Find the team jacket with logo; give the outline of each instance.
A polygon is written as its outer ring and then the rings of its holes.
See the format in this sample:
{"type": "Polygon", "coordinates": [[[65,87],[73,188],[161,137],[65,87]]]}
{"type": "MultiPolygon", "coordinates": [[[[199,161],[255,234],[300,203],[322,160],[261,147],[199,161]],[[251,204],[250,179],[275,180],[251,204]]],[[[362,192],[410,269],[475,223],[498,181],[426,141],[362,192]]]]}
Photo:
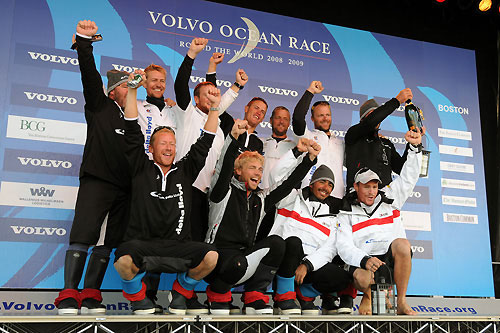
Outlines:
{"type": "Polygon", "coordinates": [[[184,158],[174,164],[165,176],[159,165],[150,160],[144,152],[144,137],[136,120],[127,119],[126,126],[127,157],[129,161],[132,175],[132,181],[130,219],[124,240],[137,239],[143,240],[156,239],[189,240],[191,234],[189,222],[190,220],[192,185],[205,163],[206,158],[215,136],[213,133],[204,132],[198,139],[184,158]]]}
{"type": "Polygon", "coordinates": [[[93,49],[91,40],[77,34],[76,38],[78,57],[85,101],[85,117],[87,124],[87,133],[80,172],[80,177],[87,175],[93,176],[125,189],[130,187],[130,175],[125,154],[124,122],[123,113],[117,103],[105,95],[101,76],[97,70],[93,55],[93,49]]]}
{"type": "MultiPolygon", "coordinates": [[[[174,86],[178,108],[174,108],[175,122],[176,124],[177,152],[176,161],[182,158],[189,152],[191,145],[195,143],[202,132],[208,116],[193,104],[190,97],[188,84],[194,60],[186,55],[184,60],[179,69],[174,86]]],[[[210,149],[206,163],[193,185],[195,187],[204,192],[208,191],[217,160],[224,144],[224,135],[219,125],[218,126],[212,148],[210,149]]],[[[219,108],[220,113],[224,112],[234,101],[239,94],[229,88],[221,97],[219,108]]]]}
{"type": "MultiPolygon", "coordinates": [[[[310,104],[314,95],[306,90],[304,94],[297,104],[293,114],[292,121],[293,130],[296,136],[311,139],[318,143],[321,147],[321,151],[318,156],[318,161],[317,166],[324,165],[328,166],[332,171],[335,177],[335,187],[330,195],[341,199],[345,192],[343,176],[344,152],[344,142],[338,138],[330,131],[331,135],[329,136],[323,131],[315,129],[311,131],[306,126],[305,117],[310,104]]],[[[313,166],[302,182],[301,187],[308,186],[316,168],[313,166]]]]}
{"type": "MultiPolygon", "coordinates": [[[[336,217],[342,200],[331,196],[321,202],[312,194],[309,185],[300,190],[294,189],[288,196],[283,199],[276,205],[277,209],[275,220],[269,235],[278,235],[285,239],[292,236],[295,236],[301,239],[305,257],[312,265],[314,270],[321,268],[324,264],[331,262],[337,253],[335,247],[337,221],[336,217]],[[321,248],[331,239],[333,247],[329,245],[328,250],[321,248]]],[[[294,154],[290,151],[285,154],[275,166],[271,173],[272,181],[278,181],[286,176],[290,171],[300,160],[295,158],[294,154]]]]}
{"type": "Polygon", "coordinates": [[[304,157],[302,161],[295,169],[286,180],[278,183],[270,188],[262,190],[258,188],[254,190],[247,196],[247,189],[245,184],[233,177],[234,162],[239,154],[240,144],[232,136],[227,135],[222,157],[217,164],[215,176],[213,177],[210,198],[209,228],[207,233],[206,242],[213,243],[219,248],[246,249],[254,244],[256,235],[263,217],[275,204],[288,195],[297,183],[303,178],[305,174],[316,161],[311,161],[308,157],[304,157]]]}
{"type": "Polygon", "coordinates": [[[386,254],[391,243],[398,238],[406,238],[405,230],[401,220],[400,213],[401,208],[411,193],[418,180],[420,171],[422,154],[417,152],[414,146],[410,145],[408,155],[400,174],[388,185],[382,189],[383,193],[378,195],[374,204],[370,208],[363,204],[349,204],[342,208],[337,216],[339,223],[337,238],[337,248],[340,256],[346,264],[359,267],[362,259],[366,256],[386,254]],[[374,209],[371,214],[366,214],[370,209],[374,209]]]}

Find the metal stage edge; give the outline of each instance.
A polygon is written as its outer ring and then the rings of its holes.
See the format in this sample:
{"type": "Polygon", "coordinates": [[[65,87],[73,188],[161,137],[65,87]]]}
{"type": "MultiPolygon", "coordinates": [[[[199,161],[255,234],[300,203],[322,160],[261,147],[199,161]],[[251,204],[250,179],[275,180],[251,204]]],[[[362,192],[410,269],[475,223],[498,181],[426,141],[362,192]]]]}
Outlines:
{"type": "Polygon", "coordinates": [[[279,315],[262,315],[258,316],[242,315],[219,316],[203,315],[198,316],[160,315],[139,315],[67,316],[56,316],[50,315],[38,316],[28,315],[0,315],[0,333],[29,333],[44,332],[67,333],[104,332],[108,333],[177,332],[327,332],[406,332],[410,333],[429,332],[500,332],[500,316],[372,316],[350,315],[293,316],[279,315]]]}

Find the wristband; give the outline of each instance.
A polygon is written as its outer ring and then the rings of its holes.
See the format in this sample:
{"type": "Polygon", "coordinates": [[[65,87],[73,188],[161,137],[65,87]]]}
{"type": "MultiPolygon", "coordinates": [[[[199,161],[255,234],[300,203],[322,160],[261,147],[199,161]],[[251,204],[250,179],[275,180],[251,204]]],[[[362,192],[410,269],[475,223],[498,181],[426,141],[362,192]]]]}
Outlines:
{"type": "Polygon", "coordinates": [[[210,107],[209,111],[218,111],[221,109],[218,107],[210,107]]]}
{"type": "Polygon", "coordinates": [[[234,82],[234,84],[238,89],[242,90],[244,87],[245,86],[238,84],[240,83],[234,82]]]}

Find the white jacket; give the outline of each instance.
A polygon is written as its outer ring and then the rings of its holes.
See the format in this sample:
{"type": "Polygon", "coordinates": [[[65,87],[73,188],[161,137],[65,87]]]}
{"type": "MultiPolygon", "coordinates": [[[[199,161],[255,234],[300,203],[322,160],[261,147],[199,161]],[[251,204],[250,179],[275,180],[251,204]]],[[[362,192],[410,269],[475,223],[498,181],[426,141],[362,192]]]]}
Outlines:
{"type": "MultiPolygon", "coordinates": [[[[285,239],[292,236],[295,236],[301,239],[305,258],[312,264],[315,271],[331,261],[337,255],[336,246],[336,235],[337,221],[328,204],[309,199],[309,188],[299,190],[295,189],[287,196],[276,205],[277,210],[273,226],[269,234],[272,235],[277,235],[285,239]]],[[[288,174],[300,162],[302,158],[296,159],[291,150],[288,150],[275,166],[271,173],[274,182],[278,182],[288,174]]]]}
{"type": "Polygon", "coordinates": [[[385,202],[380,193],[376,198],[375,203],[370,207],[363,204],[359,205],[355,204],[350,205],[350,210],[341,210],[337,216],[339,224],[337,239],[337,248],[340,256],[346,264],[359,267],[361,261],[365,256],[385,254],[394,240],[398,238],[406,238],[405,230],[401,220],[400,213],[401,208],[411,193],[418,180],[421,166],[422,153],[416,153],[416,148],[410,145],[407,159],[399,175],[388,185],[382,189],[388,199],[393,199],[392,203],[385,202]],[[370,208],[375,209],[370,217],[364,210],[370,208]]]}
{"type": "MultiPolygon", "coordinates": [[[[169,126],[173,128],[176,134],[176,162],[186,155],[190,148],[196,141],[201,134],[208,116],[200,110],[191,102],[185,111],[181,110],[178,106],[170,107],[167,106],[160,112],[157,107],[145,101],[137,101],[139,118],[138,121],[142,131],[145,136],[145,150],[152,160],[152,157],[148,150],[149,146],[149,140],[153,130],[158,126],[169,126]]],[[[206,193],[208,190],[215,166],[224,142],[224,136],[222,130],[218,127],[214,141],[207,157],[205,166],[200,172],[193,186],[206,193]]],[[[222,95],[219,108],[221,114],[233,103],[239,95],[231,89],[229,89],[222,95]]]]}
{"type": "Polygon", "coordinates": [[[157,126],[170,126],[177,134],[175,118],[175,114],[183,111],[176,105],[172,107],[166,106],[160,111],[157,106],[146,101],[137,100],[138,116],[138,122],[144,135],[145,139],[144,145],[146,154],[152,159],[152,155],[149,152],[149,144],[152,133],[157,126]]]}
{"type": "Polygon", "coordinates": [[[330,137],[323,131],[315,129],[312,131],[306,128],[303,137],[314,140],[316,142],[321,146],[321,151],[318,156],[318,161],[316,165],[312,167],[310,171],[304,179],[300,187],[308,186],[316,168],[322,165],[328,166],[333,172],[335,179],[335,187],[330,195],[341,199],[344,195],[345,189],[343,175],[344,151],[344,142],[335,136],[332,131],[330,137]]]}
{"type": "Polygon", "coordinates": [[[291,150],[297,145],[297,141],[294,135],[293,135],[278,142],[273,138],[271,137],[261,140],[263,141],[263,151],[265,160],[263,173],[261,183],[261,188],[268,188],[271,183],[270,176],[271,171],[280,158],[286,153],[291,150]]]}

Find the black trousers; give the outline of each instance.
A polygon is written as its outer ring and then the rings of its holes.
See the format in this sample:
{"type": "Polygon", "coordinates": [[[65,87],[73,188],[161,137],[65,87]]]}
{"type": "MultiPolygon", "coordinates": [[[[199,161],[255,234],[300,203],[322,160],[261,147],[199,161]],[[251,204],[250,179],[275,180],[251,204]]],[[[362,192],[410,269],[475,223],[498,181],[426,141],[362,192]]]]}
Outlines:
{"type": "Polygon", "coordinates": [[[110,248],[116,247],[123,237],[125,231],[129,213],[129,192],[125,189],[91,176],[84,176],[80,178],[80,184],[75,209],[75,214],[70,234],[70,244],[74,243],[78,243],[90,245],[96,244],[99,239],[102,225],[107,216],[107,223],[105,233],[104,245],[110,248]]]}

